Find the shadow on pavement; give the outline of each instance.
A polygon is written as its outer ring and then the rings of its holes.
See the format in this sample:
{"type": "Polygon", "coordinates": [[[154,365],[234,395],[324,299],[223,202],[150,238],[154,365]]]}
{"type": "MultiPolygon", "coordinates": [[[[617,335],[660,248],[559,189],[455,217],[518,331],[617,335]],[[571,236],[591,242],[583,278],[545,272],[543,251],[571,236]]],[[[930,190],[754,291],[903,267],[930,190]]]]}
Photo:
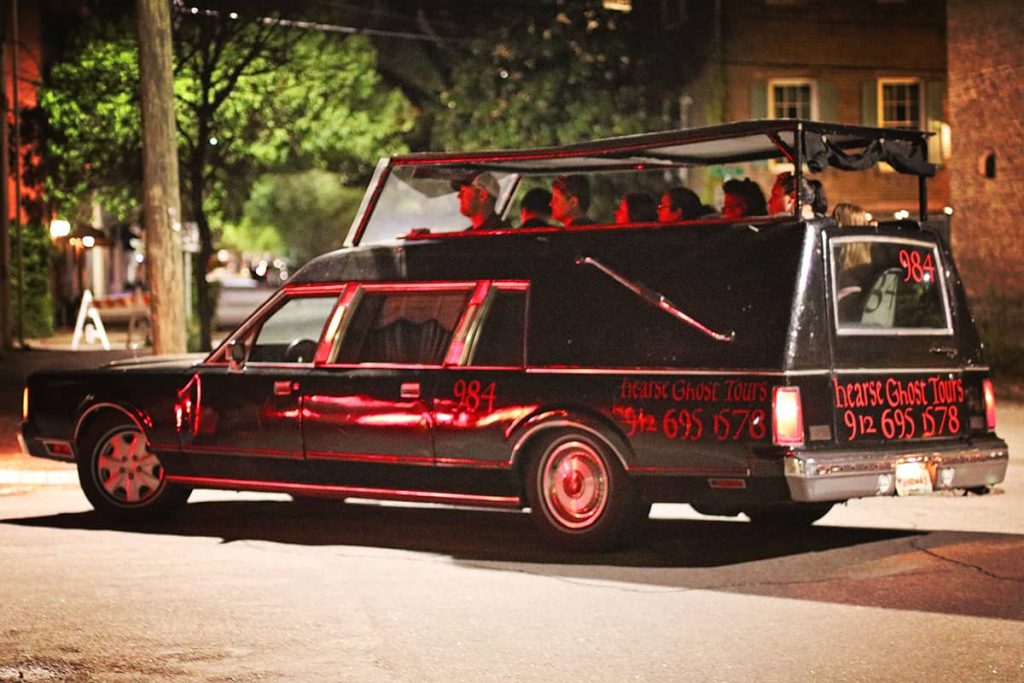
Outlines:
{"type": "Polygon", "coordinates": [[[718,567],[919,535],[913,531],[812,527],[786,534],[772,533],[750,524],[718,521],[649,519],[630,548],[604,553],[579,553],[548,546],[534,529],[527,513],[349,503],[330,501],[273,501],[191,502],[171,520],[144,524],[118,525],[91,511],[30,518],[5,520],[1,523],[71,529],[112,529],[143,533],[222,538],[225,543],[244,540],[306,545],[350,545],[437,553],[467,560],[551,564],[606,565],[626,567],[718,567]]]}
{"type": "Polygon", "coordinates": [[[682,519],[650,519],[631,546],[614,552],[586,554],[564,551],[544,544],[525,513],[402,507],[328,501],[305,502],[244,500],[190,503],[174,520],[145,525],[113,525],[91,511],[2,521],[8,524],[66,529],[116,530],[155,535],[222,538],[223,542],[256,541],[309,546],[347,546],[420,552],[452,558],[458,564],[496,571],[512,571],[566,580],[608,583],[609,588],[632,583],[628,590],[669,591],[704,590],[882,608],[934,612],[1024,621],[1024,537],[1014,535],[815,526],[788,532],[771,531],[744,523],[682,519]]]}

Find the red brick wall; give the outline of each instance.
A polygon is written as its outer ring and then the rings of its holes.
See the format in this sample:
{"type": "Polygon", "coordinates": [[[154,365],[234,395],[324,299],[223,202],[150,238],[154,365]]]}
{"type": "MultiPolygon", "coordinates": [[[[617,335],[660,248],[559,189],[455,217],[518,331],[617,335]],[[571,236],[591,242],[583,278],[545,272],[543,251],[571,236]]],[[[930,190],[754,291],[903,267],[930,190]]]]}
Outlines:
{"type": "Polygon", "coordinates": [[[953,134],[951,197],[954,212],[952,226],[953,242],[965,283],[976,299],[993,292],[1018,301],[1024,297],[1024,245],[1021,225],[1024,220],[1024,5],[1018,0],[948,0],[948,52],[949,74],[948,105],[953,134]],[[996,178],[987,180],[979,171],[980,156],[990,147],[996,154],[996,178]]]}

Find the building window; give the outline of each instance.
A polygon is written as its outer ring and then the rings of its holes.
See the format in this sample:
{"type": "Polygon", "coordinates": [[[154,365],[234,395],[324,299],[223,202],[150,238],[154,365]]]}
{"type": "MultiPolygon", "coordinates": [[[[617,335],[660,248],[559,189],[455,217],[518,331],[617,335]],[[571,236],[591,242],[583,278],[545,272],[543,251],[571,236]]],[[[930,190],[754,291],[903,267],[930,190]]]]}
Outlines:
{"type": "Polygon", "coordinates": [[[769,115],[773,118],[817,119],[817,102],[815,82],[806,80],[782,79],[769,80],[769,98],[768,109],[769,115]]]}
{"type": "Polygon", "coordinates": [[[880,127],[918,129],[922,127],[921,86],[920,81],[916,79],[880,79],[878,83],[878,106],[879,123],[880,127]]]}

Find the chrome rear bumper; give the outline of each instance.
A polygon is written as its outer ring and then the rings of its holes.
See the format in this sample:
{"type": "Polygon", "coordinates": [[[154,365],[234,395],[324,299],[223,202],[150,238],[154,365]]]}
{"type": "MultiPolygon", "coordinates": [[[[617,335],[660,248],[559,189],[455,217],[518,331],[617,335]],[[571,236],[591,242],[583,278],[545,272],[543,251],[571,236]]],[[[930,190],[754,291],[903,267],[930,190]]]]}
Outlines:
{"type": "Polygon", "coordinates": [[[838,501],[862,497],[895,495],[896,465],[909,462],[923,463],[929,472],[934,490],[962,489],[989,486],[1002,482],[1005,477],[1008,461],[1008,449],[1006,443],[997,437],[991,436],[943,447],[938,444],[915,444],[917,449],[881,450],[875,452],[825,451],[794,451],[786,456],[784,470],[791,497],[794,501],[805,502],[838,501]]]}

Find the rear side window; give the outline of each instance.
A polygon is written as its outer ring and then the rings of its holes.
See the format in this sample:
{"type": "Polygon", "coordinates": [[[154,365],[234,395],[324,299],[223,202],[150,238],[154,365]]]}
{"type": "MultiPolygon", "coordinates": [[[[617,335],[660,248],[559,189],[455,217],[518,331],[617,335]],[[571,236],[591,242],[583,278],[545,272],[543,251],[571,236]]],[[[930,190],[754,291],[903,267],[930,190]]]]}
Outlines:
{"type": "Polygon", "coordinates": [[[944,285],[945,278],[936,245],[924,241],[858,237],[840,237],[831,240],[833,298],[837,327],[839,334],[951,334],[948,300],[944,285]]]}
{"type": "Polygon", "coordinates": [[[470,361],[470,365],[481,366],[522,367],[524,363],[525,345],[526,289],[494,289],[492,295],[492,299],[489,303],[478,335],[470,361]]]}
{"type": "Polygon", "coordinates": [[[344,364],[367,363],[390,363],[438,365],[442,363],[456,327],[471,295],[471,289],[461,290],[425,291],[364,291],[359,299],[355,312],[345,331],[335,362],[344,364]]]}

